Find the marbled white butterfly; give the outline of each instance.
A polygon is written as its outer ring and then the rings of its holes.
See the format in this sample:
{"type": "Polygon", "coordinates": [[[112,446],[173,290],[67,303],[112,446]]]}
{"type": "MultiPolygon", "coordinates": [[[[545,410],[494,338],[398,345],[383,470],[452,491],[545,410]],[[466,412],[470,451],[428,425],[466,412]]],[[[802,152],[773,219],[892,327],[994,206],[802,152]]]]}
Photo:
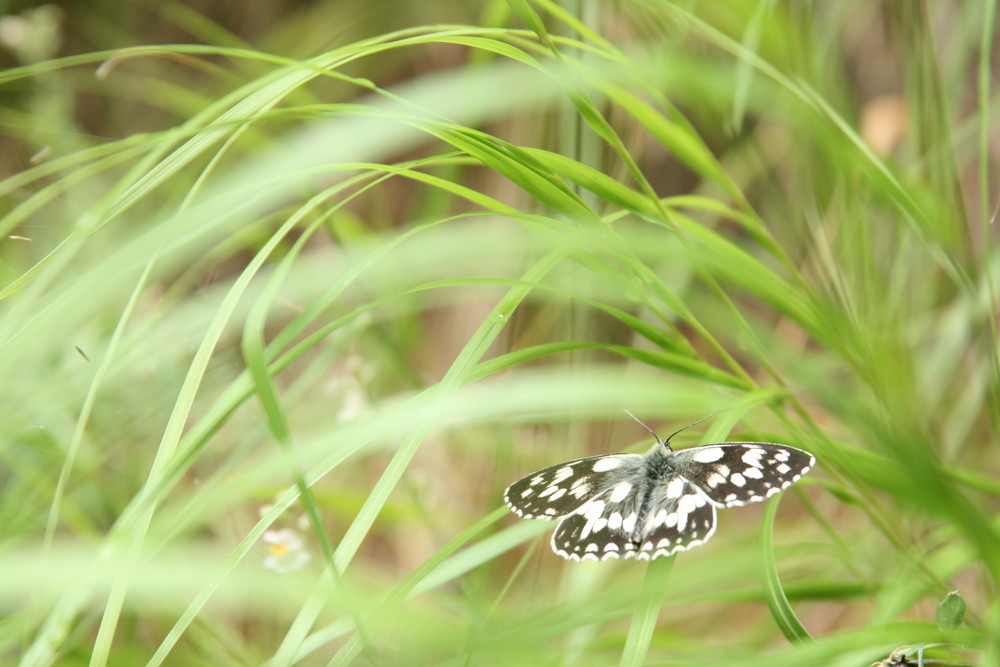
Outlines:
{"type": "Polygon", "coordinates": [[[577,561],[627,558],[652,559],[705,544],[715,532],[717,508],[738,506],[767,499],[792,485],[812,468],[816,459],[808,452],[785,445],[756,442],[735,442],[712,444],[675,451],[669,445],[670,438],[659,441],[647,454],[612,454],[574,460],[542,469],[510,485],[503,496],[508,507],[521,518],[559,520],[550,545],[559,556],[577,561]]]}

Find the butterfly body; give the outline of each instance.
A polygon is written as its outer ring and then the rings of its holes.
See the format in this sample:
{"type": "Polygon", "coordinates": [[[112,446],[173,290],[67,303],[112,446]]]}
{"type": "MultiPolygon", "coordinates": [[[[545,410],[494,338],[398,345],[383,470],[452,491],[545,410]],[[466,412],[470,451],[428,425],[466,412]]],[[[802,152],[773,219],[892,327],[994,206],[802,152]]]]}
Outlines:
{"type": "Polygon", "coordinates": [[[793,484],[815,464],[814,456],[805,451],[784,445],[753,442],[721,443],[674,451],[666,441],[658,443],[646,454],[616,454],[584,458],[545,468],[514,483],[505,491],[505,502],[520,518],[560,520],[550,543],[556,553],[571,560],[602,560],[616,558],[653,559],[704,544],[715,532],[717,508],[731,507],[764,500],[793,484]]]}

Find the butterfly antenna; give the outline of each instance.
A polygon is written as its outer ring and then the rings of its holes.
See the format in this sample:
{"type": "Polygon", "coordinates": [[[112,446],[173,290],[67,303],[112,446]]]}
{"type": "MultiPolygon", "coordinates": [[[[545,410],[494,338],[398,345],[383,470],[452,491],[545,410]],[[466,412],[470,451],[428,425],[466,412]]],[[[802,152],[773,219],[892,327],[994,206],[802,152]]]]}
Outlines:
{"type": "Polygon", "coordinates": [[[672,438],[681,432],[701,422],[713,417],[721,412],[721,410],[710,414],[695,421],[679,429],[672,434],[666,439],[665,444],[670,442],[672,438]]]}
{"type": "Polygon", "coordinates": [[[622,408],[629,416],[649,431],[659,443],[665,446],[668,450],[673,451],[669,443],[677,434],[699,423],[717,415],[720,411],[715,412],[687,425],[676,431],[664,440],[661,440],[651,428],[626,409],[622,408]]]}
{"type": "MultiPolygon", "coordinates": [[[[667,443],[661,440],[653,430],[647,425],[626,409],[622,408],[631,418],[641,425],[654,436],[658,443],[665,444],[667,443]]],[[[667,445],[669,450],[669,445],[667,445]]]]}

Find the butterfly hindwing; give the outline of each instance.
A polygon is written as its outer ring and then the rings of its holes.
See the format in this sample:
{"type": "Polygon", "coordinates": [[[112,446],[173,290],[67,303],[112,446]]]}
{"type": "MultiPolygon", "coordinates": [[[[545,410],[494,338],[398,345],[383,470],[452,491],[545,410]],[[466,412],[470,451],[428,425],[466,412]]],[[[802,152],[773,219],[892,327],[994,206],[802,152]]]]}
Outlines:
{"type": "Polygon", "coordinates": [[[636,558],[643,560],[666,556],[701,545],[708,541],[716,530],[716,507],[697,486],[681,478],[677,478],[665,485],[658,485],[652,490],[637,552],[636,558]]]}
{"type": "Polygon", "coordinates": [[[551,545],[556,554],[572,560],[603,560],[611,558],[628,558],[649,559],[672,554],[704,543],[714,533],[716,522],[716,508],[697,487],[678,477],[672,484],[650,486],[647,477],[635,483],[623,479],[603,493],[580,506],[574,513],[562,520],[553,535],[551,545]]]}
{"type": "Polygon", "coordinates": [[[735,442],[710,445],[675,451],[671,455],[676,473],[698,486],[712,502],[720,506],[729,507],[765,500],[788,487],[808,472],[815,463],[814,457],[807,452],[793,447],[769,443],[747,442],[735,442]]]}
{"type": "Polygon", "coordinates": [[[639,513],[644,489],[639,486],[643,482],[619,477],[615,483],[582,504],[560,522],[553,534],[551,544],[553,551],[567,559],[580,560],[603,560],[607,558],[626,558],[636,548],[633,537],[640,519],[639,513]]]}
{"type": "Polygon", "coordinates": [[[572,513],[591,498],[605,491],[622,478],[639,474],[645,457],[635,454],[615,454],[590,457],[571,461],[540,470],[510,485],[504,493],[504,501],[514,513],[525,519],[557,519],[572,513]]]}

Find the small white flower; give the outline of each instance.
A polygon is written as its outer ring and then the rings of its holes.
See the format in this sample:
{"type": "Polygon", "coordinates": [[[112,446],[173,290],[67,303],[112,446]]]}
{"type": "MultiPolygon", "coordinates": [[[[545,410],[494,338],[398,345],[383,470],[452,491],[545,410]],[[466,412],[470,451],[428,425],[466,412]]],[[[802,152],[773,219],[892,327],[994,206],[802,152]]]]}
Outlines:
{"type": "Polygon", "coordinates": [[[262,541],[267,544],[268,554],[263,561],[263,568],[277,572],[286,572],[301,569],[311,558],[304,541],[299,532],[291,528],[284,528],[275,530],[267,530],[262,537],[262,541]]]}

